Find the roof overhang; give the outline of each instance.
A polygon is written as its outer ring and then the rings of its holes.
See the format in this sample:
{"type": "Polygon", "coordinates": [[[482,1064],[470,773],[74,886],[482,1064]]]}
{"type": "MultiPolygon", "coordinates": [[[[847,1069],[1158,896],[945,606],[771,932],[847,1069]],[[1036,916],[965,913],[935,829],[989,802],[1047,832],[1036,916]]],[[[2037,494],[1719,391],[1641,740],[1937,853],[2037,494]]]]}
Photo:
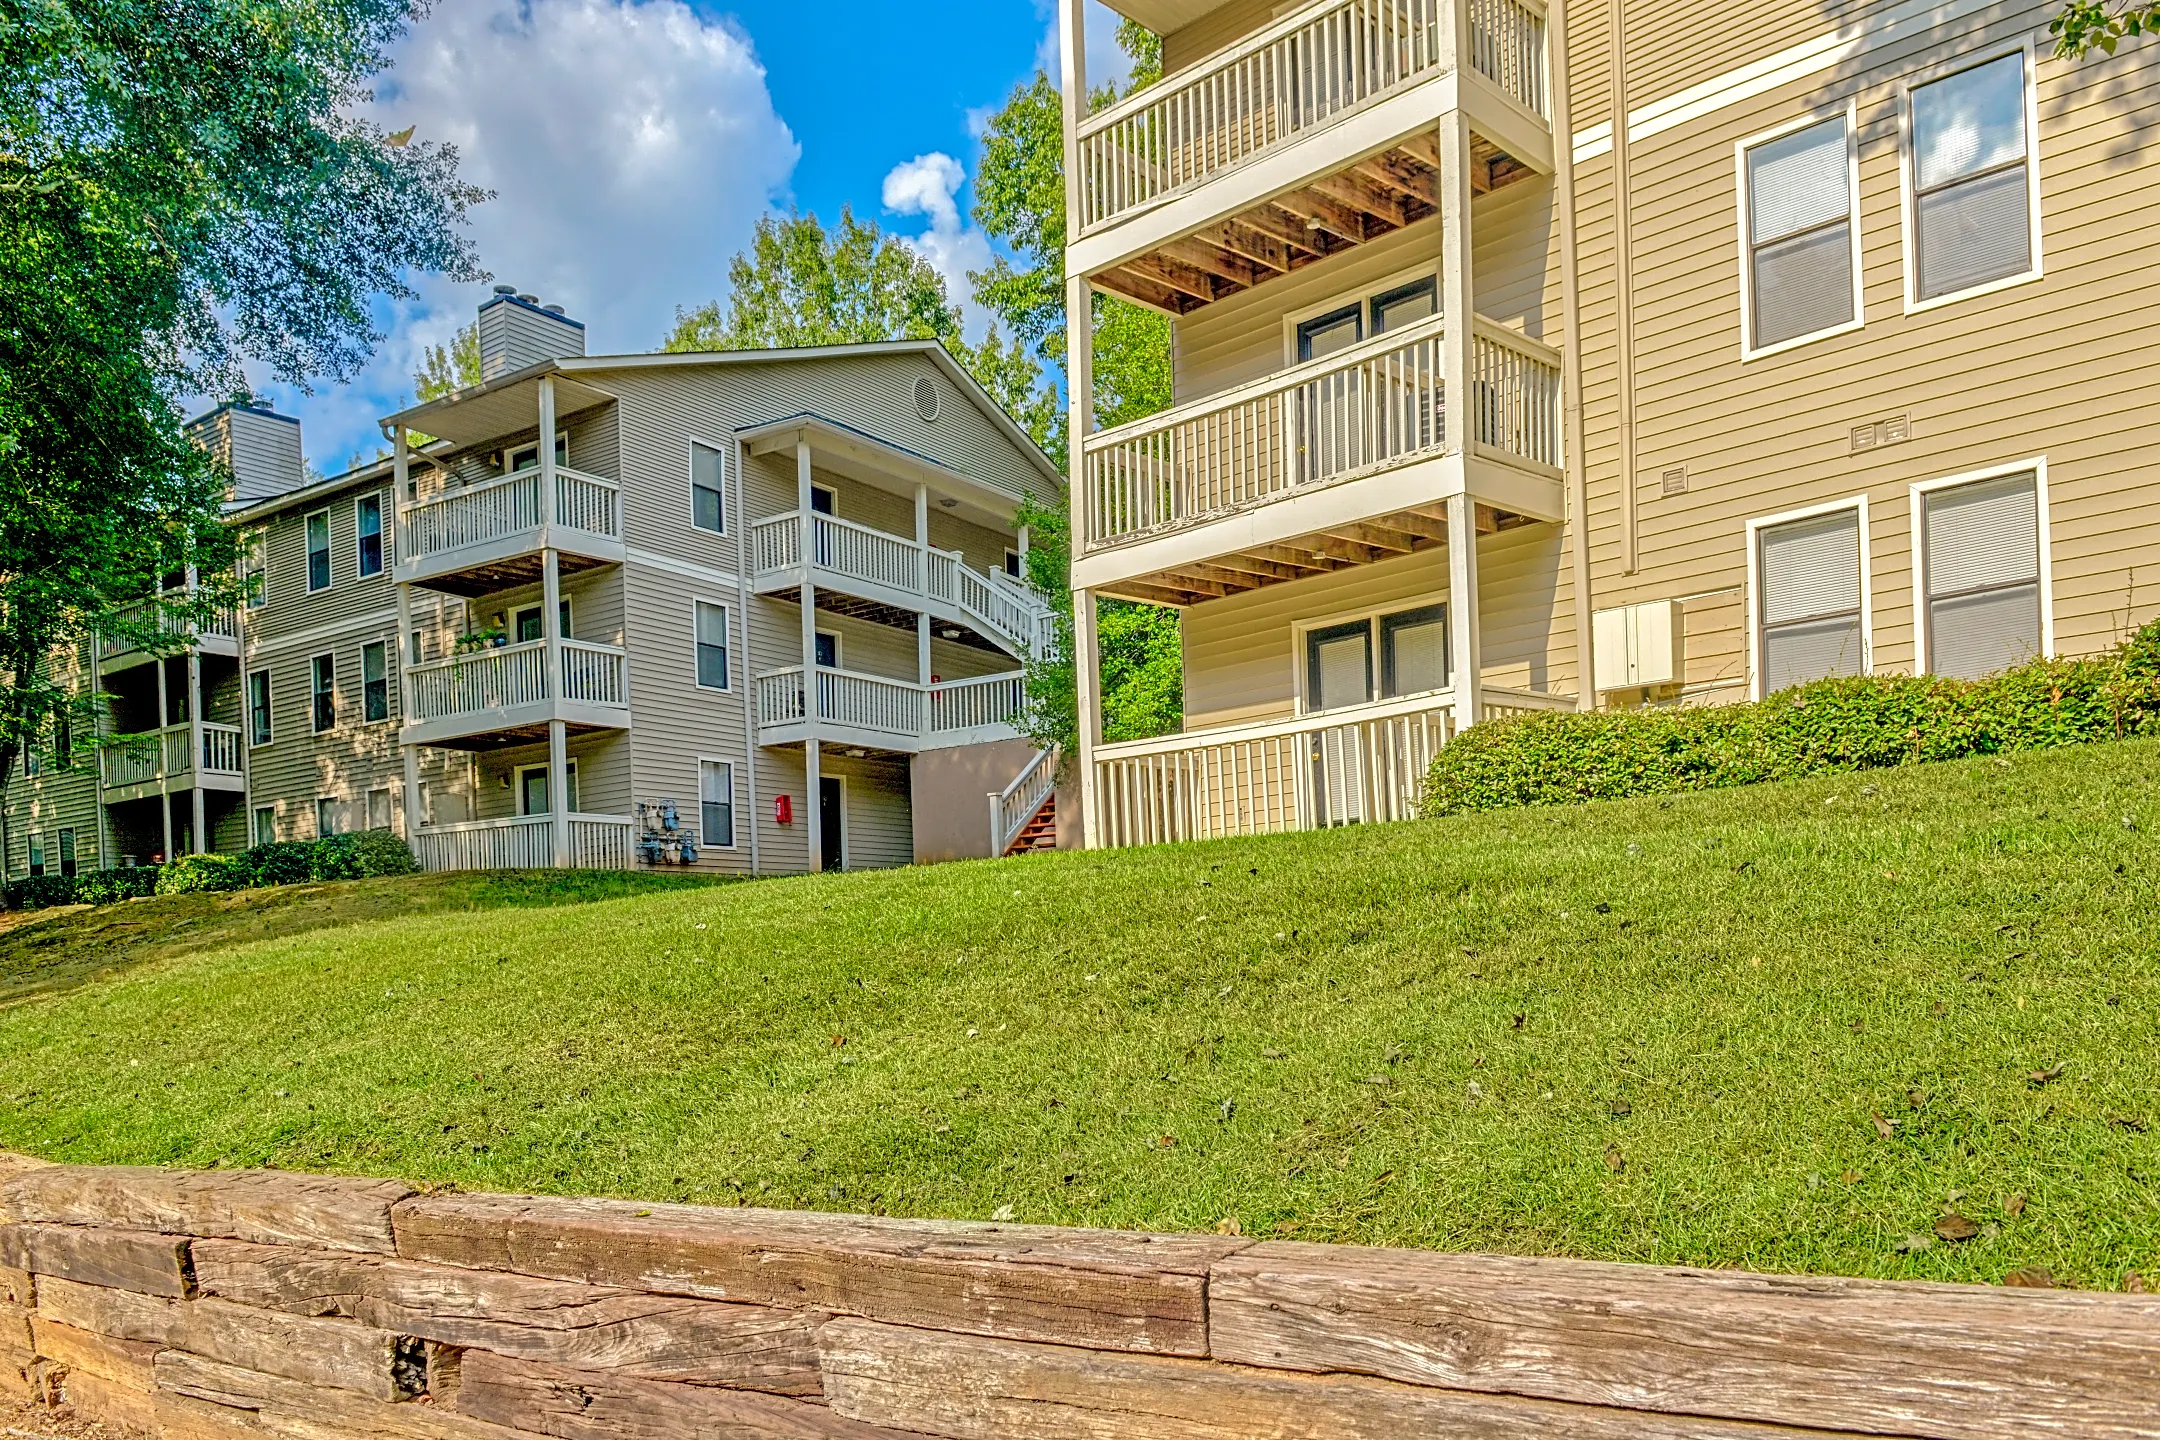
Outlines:
{"type": "Polygon", "coordinates": [[[1122,17],[1136,21],[1158,35],[1165,35],[1181,29],[1223,7],[1230,0],[1104,0],[1106,7],[1122,17]]]}
{"type": "Polygon", "coordinates": [[[798,445],[807,444],[814,465],[826,471],[909,498],[918,484],[926,488],[934,504],[947,513],[989,528],[1004,530],[1011,527],[1022,496],[951,468],[939,462],[812,412],[782,418],[743,430],[738,435],[748,454],[758,457],[793,453],[798,445]]]}
{"type": "Polygon", "coordinates": [[[444,440],[460,448],[538,428],[538,389],[543,378],[554,379],[556,413],[559,424],[612,401],[616,397],[591,382],[565,373],[562,361],[548,361],[465,390],[458,391],[385,418],[384,425],[394,431],[399,426],[444,440]]]}

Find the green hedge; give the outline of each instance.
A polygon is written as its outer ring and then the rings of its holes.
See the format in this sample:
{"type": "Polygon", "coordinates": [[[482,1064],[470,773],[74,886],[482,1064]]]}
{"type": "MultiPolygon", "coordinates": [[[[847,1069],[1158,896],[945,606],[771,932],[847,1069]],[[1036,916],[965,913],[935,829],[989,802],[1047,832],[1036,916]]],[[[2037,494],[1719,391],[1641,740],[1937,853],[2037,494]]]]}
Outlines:
{"type": "Polygon", "coordinates": [[[1548,714],[1474,726],[1442,748],[1428,773],[1422,812],[1432,815],[1665,794],[2160,733],[2160,621],[2154,621],[2108,655],[2080,660],[2038,660],[1977,682],[1895,675],[1820,681],[1752,703],[1663,710],[1548,714]]]}
{"type": "Polygon", "coordinates": [[[418,867],[405,841],[391,831],[367,831],[308,842],[278,842],[254,847],[235,856],[214,854],[181,856],[163,865],[91,872],[72,878],[53,876],[29,877],[4,887],[7,908],[25,910],[72,903],[108,904],[145,895],[221,891],[319,881],[416,874],[418,867]]]}

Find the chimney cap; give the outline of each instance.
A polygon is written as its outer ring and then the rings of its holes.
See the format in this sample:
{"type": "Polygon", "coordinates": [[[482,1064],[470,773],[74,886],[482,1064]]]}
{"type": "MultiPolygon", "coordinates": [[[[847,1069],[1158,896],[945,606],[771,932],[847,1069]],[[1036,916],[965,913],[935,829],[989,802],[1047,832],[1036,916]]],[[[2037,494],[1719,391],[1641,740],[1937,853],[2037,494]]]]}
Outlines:
{"type": "Polygon", "coordinates": [[[538,301],[537,295],[529,293],[517,293],[515,298],[528,305],[537,306],[538,301]]]}
{"type": "Polygon", "coordinates": [[[516,295],[516,286],[508,284],[497,284],[492,287],[495,295],[516,295]]]}
{"type": "Polygon", "coordinates": [[[565,307],[560,304],[550,304],[543,307],[548,313],[559,316],[566,315],[565,307]]]}

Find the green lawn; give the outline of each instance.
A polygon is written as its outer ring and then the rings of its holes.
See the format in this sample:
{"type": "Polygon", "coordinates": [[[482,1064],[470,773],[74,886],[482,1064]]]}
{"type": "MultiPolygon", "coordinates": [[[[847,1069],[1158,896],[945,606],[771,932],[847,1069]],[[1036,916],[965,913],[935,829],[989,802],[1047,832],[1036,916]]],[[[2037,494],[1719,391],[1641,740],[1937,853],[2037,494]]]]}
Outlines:
{"type": "Polygon", "coordinates": [[[0,1143],[58,1159],[323,1168],[469,1186],[964,1217],[1195,1230],[1234,1218],[1245,1234],[1893,1276],[1991,1280],[2030,1264],[2087,1287],[2160,1268],[2160,840],[2160,745],[2136,742],[1695,796],[1106,855],[1069,855],[386,919],[153,962],[0,1011],[0,1143]],[[1979,1239],[1900,1249],[1953,1208],[1981,1226],[1979,1239]]]}

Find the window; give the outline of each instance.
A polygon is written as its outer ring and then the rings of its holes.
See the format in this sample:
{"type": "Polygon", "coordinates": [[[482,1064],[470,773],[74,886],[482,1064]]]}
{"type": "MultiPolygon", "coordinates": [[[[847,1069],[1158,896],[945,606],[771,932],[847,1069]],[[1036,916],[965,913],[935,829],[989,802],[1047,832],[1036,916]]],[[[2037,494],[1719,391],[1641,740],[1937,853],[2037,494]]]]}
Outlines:
{"type": "Polygon", "coordinates": [[[694,603],[697,685],[702,688],[725,690],[729,688],[728,611],[720,605],[699,601],[694,603]]]}
{"type": "Polygon", "coordinates": [[[316,802],[316,826],[318,838],[328,838],[343,832],[341,803],[333,798],[318,798],[316,802]]]}
{"type": "Polygon", "coordinates": [[[63,828],[58,831],[58,852],[59,872],[62,877],[74,877],[78,872],[78,862],[76,838],[76,831],[72,828],[63,828]]]}
{"type": "Polygon", "coordinates": [[[1745,353],[1760,353],[1852,326],[1862,318],[1857,253],[1857,171],[1850,111],[1774,137],[1741,145],[1745,353]]]}
{"type": "Polygon", "coordinates": [[[388,830],[392,828],[392,791],[388,788],[377,788],[369,792],[367,798],[367,827],[371,830],[388,830]]]}
{"type": "MultiPolygon", "coordinates": [[[[540,764],[519,767],[515,775],[519,804],[519,814],[527,816],[551,814],[548,787],[548,765],[540,764]]],[[[573,814],[579,810],[578,761],[573,758],[566,762],[567,810],[573,814]]]]}
{"type": "Polygon", "coordinates": [[[1314,628],[1305,633],[1305,696],[1307,712],[1335,709],[1442,689],[1449,679],[1449,655],[1445,605],[1431,604],[1314,628]]]}
{"type": "Polygon", "coordinates": [[[423,664],[425,659],[423,631],[415,628],[408,636],[408,663],[414,665],[423,664]]]}
{"type": "Polygon", "coordinates": [[[811,508],[814,514],[837,515],[837,498],[835,490],[825,486],[811,485],[811,508]]]}
{"type": "MultiPolygon", "coordinates": [[[[513,473],[539,467],[539,446],[537,441],[506,452],[505,473],[513,473]]],[[[555,441],[555,463],[559,468],[567,465],[567,435],[559,432],[555,441]]]]}
{"type": "Polygon", "coordinates": [[[1363,339],[1363,311],[1361,305],[1354,304],[1299,323],[1296,333],[1298,362],[1317,360],[1353,347],[1363,339]]]}
{"type": "Polygon", "coordinates": [[[312,728],[317,734],[334,728],[336,718],[334,661],[331,655],[321,655],[313,658],[311,665],[312,675],[312,728]]]}
{"type": "Polygon", "coordinates": [[[1975,679],[2036,657],[2045,649],[2038,471],[2027,471],[1921,489],[1918,496],[1925,668],[1929,673],[1975,679]]]}
{"type": "Polygon", "coordinates": [[[307,561],[308,591],[312,593],[327,589],[332,584],[329,513],[325,510],[309,514],[304,520],[307,561]]]}
{"type": "Polygon", "coordinates": [[[734,790],[732,764],[722,761],[702,760],[700,764],[701,840],[705,846],[730,847],[734,846],[734,790]]]}
{"type": "Polygon", "coordinates": [[[1369,337],[1396,330],[1440,313],[1437,277],[1428,273],[1402,281],[1365,298],[1347,300],[1294,325],[1293,352],[1296,363],[1319,360],[1348,349],[1369,337]]]}
{"type": "Polygon", "coordinates": [[[690,466],[692,497],[692,519],[695,528],[715,533],[725,533],[722,480],[722,457],[719,448],[692,441],[690,466]]]}
{"type": "Polygon", "coordinates": [[[34,877],[40,877],[46,874],[46,852],[44,838],[40,833],[33,832],[28,835],[28,873],[34,877]]]}
{"type": "Polygon", "coordinates": [[[276,809],[274,805],[267,805],[254,808],[252,819],[252,844],[259,846],[274,843],[276,839],[276,809]]]}
{"type": "MultiPolygon", "coordinates": [[[[513,643],[528,643],[544,639],[542,620],[544,607],[538,604],[518,609],[513,616],[513,643]]],[[[562,638],[572,638],[570,597],[562,597],[559,602],[559,633],[562,638]]]]}
{"type": "Polygon", "coordinates": [[[1909,243],[1908,302],[1923,303],[2039,272],[2037,199],[2027,55],[2020,51],[1908,90],[1907,222],[1909,243]]]}
{"type": "Polygon", "coordinates": [[[1758,589],[1758,693],[1764,695],[1825,677],[1863,674],[1867,669],[1861,510],[1854,506],[1753,528],[1758,589]]]}
{"type": "Polygon", "coordinates": [[[838,669],[840,665],[840,637],[834,632],[817,631],[814,638],[814,659],[816,667],[824,669],[838,669]]]}
{"type": "Polygon", "coordinates": [[[270,744],[272,737],[271,706],[271,680],[268,670],[250,671],[247,683],[250,745],[260,746],[270,744]]]}
{"type": "Polygon", "coordinates": [[[259,608],[267,601],[266,532],[258,527],[246,532],[241,540],[240,577],[245,588],[247,608],[259,608]]]}
{"type": "Polygon", "coordinates": [[[387,647],[385,642],[370,642],[362,646],[363,696],[364,718],[367,722],[378,722],[389,719],[389,691],[387,669],[387,647]]]}
{"type": "Polygon", "coordinates": [[[1004,552],[1004,573],[1011,578],[1024,578],[1025,572],[1024,558],[1019,550],[1008,548],[1004,552]]]}
{"type": "Polygon", "coordinates": [[[37,778],[43,774],[43,759],[41,749],[33,742],[22,749],[21,756],[25,778],[37,778]]]}
{"type": "Polygon", "coordinates": [[[360,496],[355,502],[356,518],[356,574],[363,578],[379,575],[384,567],[383,515],[381,494],[360,496]]]}

